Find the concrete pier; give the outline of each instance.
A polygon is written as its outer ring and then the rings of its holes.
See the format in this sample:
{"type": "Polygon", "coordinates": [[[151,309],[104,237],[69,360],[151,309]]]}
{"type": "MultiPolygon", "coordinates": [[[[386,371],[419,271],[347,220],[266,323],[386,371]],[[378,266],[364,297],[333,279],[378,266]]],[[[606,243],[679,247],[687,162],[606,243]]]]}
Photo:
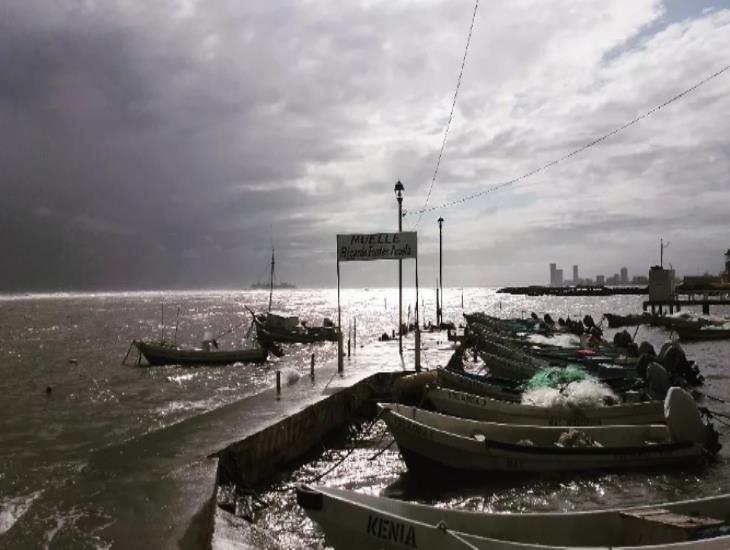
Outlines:
{"type": "MultiPolygon", "coordinates": [[[[392,377],[414,369],[413,338],[406,338],[403,357],[398,354],[398,340],[368,344],[344,360],[344,373],[338,374],[336,359],[315,366],[313,381],[307,367],[294,384],[282,379],[280,399],[276,394],[273,375],[271,389],[134,439],[94,452],[82,473],[83,483],[60,484],[56,495],[51,495],[50,502],[63,502],[67,508],[86,508],[96,510],[98,517],[89,519],[88,529],[115,548],[124,548],[133,539],[135,548],[207,548],[239,536],[245,530],[232,528],[238,519],[232,516],[224,522],[215,503],[218,477],[222,475],[247,483],[261,483],[279,467],[307,453],[327,432],[349,421],[348,415],[386,385],[392,377]],[[219,472],[219,464],[225,464],[225,473],[219,472]]],[[[422,361],[424,369],[445,365],[452,352],[443,333],[423,333],[422,361]]],[[[35,514],[35,506],[13,528],[22,531],[25,519],[35,514]]]]}

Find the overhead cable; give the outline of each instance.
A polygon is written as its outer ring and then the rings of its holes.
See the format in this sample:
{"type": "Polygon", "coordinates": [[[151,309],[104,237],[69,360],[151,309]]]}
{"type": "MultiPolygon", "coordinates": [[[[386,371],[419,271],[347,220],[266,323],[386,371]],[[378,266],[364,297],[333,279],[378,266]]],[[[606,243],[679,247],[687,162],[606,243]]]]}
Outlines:
{"type": "Polygon", "coordinates": [[[488,188],[454,200],[445,202],[438,206],[426,207],[419,210],[412,210],[405,212],[405,216],[419,214],[419,221],[424,213],[451,207],[505,188],[515,184],[564,161],[602,142],[635,124],[685,96],[711,80],[730,70],[730,64],[719,70],[669,99],[661,104],[654,107],[626,123],[557,159],[549,162],[520,176],[508,181],[500,183],[488,188]]]}
{"type": "Polygon", "coordinates": [[[423,208],[419,211],[415,211],[421,213],[414,227],[417,228],[421,221],[422,214],[427,211],[428,205],[437,176],[444,151],[451,123],[453,119],[456,103],[462,79],[470,43],[473,31],[479,1],[476,0],[472,17],[460,70],[453,98],[450,112],[443,138],[440,150],[432,177],[426,199],[423,208]]]}

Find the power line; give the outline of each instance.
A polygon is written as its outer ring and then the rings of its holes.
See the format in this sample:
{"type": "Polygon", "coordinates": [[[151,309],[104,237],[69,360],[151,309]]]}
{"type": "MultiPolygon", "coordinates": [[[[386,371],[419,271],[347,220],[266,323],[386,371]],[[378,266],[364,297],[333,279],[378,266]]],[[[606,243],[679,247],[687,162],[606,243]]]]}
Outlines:
{"type": "Polygon", "coordinates": [[[462,79],[468,51],[472,35],[479,1],[476,0],[471,22],[468,34],[463,58],[453,98],[450,112],[443,138],[440,150],[425,202],[423,207],[420,211],[419,217],[414,227],[414,230],[420,224],[423,213],[427,211],[428,204],[430,199],[435,181],[437,177],[440,165],[443,155],[451,123],[453,119],[456,103],[462,79]]]}
{"type": "Polygon", "coordinates": [[[598,144],[619,133],[690,93],[711,80],[730,70],[730,64],[721,69],[674,96],[661,104],[654,107],[648,111],[626,123],[559,158],[549,162],[520,176],[513,179],[475,193],[431,207],[425,207],[419,210],[407,211],[405,215],[419,214],[419,221],[424,213],[454,206],[513,185],[534,175],[558,164],[598,144]]]}

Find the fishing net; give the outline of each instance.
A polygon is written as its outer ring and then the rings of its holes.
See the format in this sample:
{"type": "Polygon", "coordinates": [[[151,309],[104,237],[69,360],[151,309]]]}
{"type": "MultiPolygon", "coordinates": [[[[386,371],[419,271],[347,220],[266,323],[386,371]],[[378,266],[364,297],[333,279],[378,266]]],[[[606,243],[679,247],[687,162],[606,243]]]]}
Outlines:
{"type": "Polygon", "coordinates": [[[524,391],[529,391],[544,388],[551,388],[555,389],[573,382],[585,380],[593,380],[595,379],[582,368],[575,366],[569,365],[563,368],[557,367],[550,367],[542,369],[526,382],[524,386],[524,391]]]}
{"type": "Polygon", "coordinates": [[[559,388],[542,387],[524,392],[521,398],[521,403],[543,407],[598,407],[620,403],[620,398],[606,385],[595,379],[585,379],[572,382],[559,388]]]}

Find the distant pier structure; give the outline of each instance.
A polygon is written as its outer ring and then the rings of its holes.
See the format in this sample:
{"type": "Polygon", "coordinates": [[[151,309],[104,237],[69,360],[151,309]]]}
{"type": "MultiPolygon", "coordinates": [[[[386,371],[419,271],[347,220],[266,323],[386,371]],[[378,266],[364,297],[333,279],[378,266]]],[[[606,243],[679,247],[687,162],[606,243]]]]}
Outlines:
{"type": "Polygon", "coordinates": [[[664,307],[668,309],[670,314],[680,310],[684,307],[698,306],[702,308],[702,313],[706,315],[710,314],[710,306],[725,305],[730,305],[730,248],[725,254],[725,271],[718,276],[685,276],[682,284],[676,286],[674,270],[665,269],[660,266],[654,266],[650,269],[649,280],[649,300],[643,302],[643,310],[646,311],[650,308],[653,315],[658,308],[659,315],[663,314],[664,307]]]}

